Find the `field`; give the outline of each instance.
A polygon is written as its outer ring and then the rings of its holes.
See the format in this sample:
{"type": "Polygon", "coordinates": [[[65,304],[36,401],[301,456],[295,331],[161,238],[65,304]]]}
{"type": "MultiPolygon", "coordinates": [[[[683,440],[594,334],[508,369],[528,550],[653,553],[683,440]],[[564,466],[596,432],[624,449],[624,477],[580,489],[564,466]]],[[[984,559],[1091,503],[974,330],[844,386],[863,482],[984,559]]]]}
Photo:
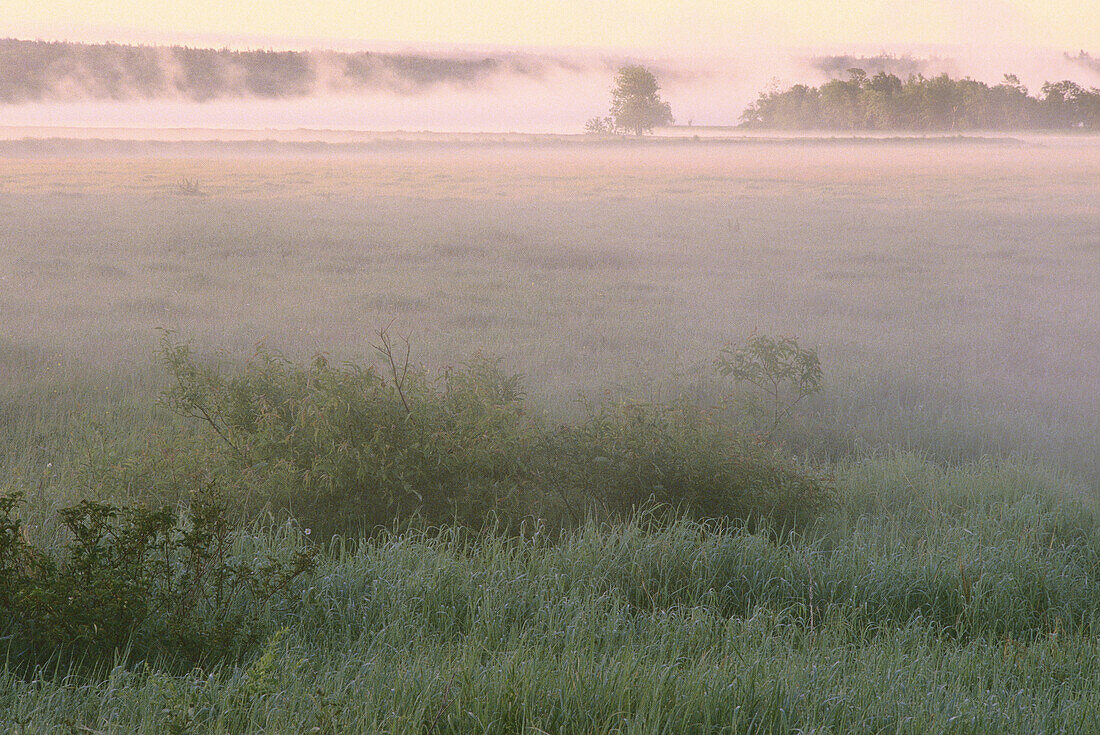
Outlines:
{"type": "MultiPolygon", "coordinates": [[[[303,147],[292,144],[4,143],[0,179],[0,486],[25,492],[28,534],[48,548],[64,547],[54,511],[95,493],[91,467],[124,466],[150,439],[200,432],[156,404],[167,377],[155,358],[161,328],[235,364],[261,342],[299,361],[324,352],[334,361],[374,362],[378,329],[409,338],[413,359],[437,370],[485,351],[522,376],[534,411],[565,423],[583,411],[579,396],[689,397],[701,405],[718,405],[731,388],[712,368],[721,347],[756,332],[792,336],[820,351],[824,390],[781,428],[782,453],[835,478],[837,505],[793,538],[709,521],[586,523],[555,538],[408,532],[325,547],[311,576],[263,616],[265,640],[240,659],[186,672],[136,662],[104,663],[95,676],[0,671],[0,722],[17,732],[699,732],[1095,732],[1100,693],[1097,503],[1100,493],[1100,145],[1094,140],[841,140],[588,143],[567,140],[399,141],[303,147]]],[[[294,546],[287,526],[254,526],[252,544],[294,546]]],[[[132,487],[115,500],[149,500],[132,487]]]]}

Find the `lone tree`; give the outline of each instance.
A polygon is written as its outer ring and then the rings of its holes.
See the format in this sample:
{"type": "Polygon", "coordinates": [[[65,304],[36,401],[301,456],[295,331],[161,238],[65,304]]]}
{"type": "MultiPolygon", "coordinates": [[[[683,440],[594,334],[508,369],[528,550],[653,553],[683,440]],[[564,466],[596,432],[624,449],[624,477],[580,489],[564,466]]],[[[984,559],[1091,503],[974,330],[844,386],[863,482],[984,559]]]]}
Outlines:
{"type": "Polygon", "coordinates": [[[612,91],[611,116],[616,128],[633,131],[639,136],[657,126],[671,124],[673,120],[669,104],[661,100],[658,94],[659,88],[655,76],[645,67],[638,65],[628,65],[620,68],[612,91]]]}

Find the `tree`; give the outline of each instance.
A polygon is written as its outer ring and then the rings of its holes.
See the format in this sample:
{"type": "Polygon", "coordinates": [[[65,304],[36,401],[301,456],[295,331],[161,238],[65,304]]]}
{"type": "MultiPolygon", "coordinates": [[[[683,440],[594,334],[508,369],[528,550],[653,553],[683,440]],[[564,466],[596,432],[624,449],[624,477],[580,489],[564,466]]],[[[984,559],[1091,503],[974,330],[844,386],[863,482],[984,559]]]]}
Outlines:
{"type": "Polygon", "coordinates": [[[655,76],[645,67],[638,65],[620,67],[612,91],[611,116],[616,128],[633,131],[639,136],[655,127],[673,123],[673,118],[669,104],[661,100],[658,94],[659,88],[655,76]]]}
{"type": "Polygon", "coordinates": [[[1090,105],[1090,93],[1085,89],[1069,79],[1057,82],[1045,82],[1041,88],[1041,100],[1048,116],[1052,127],[1083,127],[1089,122],[1087,109],[1090,105]]]}
{"type": "Polygon", "coordinates": [[[914,74],[905,81],[891,74],[879,73],[870,78],[859,68],[851,68],[848,80],[833,79],[816,88],[798,84],[782,92],[776,86],[763,93],[741,114],[741,124],[746,127],[811,129],[816,128],[853,129],[958,129],[1073,128],[1100,129],[1100,89],[1087,89],[1070,80],[1044,83],[1038,96],[1031,96],[1016,75],[1006,74],[1000,84],[993,86],[969,78],[953,79],[945,74],[930,78],[914,74]]]}

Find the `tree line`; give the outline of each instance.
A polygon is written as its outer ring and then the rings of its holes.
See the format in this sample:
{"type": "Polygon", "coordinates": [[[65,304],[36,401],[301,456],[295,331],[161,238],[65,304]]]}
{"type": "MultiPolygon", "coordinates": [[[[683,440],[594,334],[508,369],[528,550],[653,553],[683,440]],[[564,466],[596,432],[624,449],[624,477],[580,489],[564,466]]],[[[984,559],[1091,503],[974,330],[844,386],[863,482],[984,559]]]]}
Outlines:
{"type": "Polygon", "coordinates": [[[1006,74],[1000,83],[992,86],[969,78],[955,79],[944,73],[930,78],[915,73],[904,80],[893,74],[882,72],[870,76],[862,68],[848,69],[848,78],[831,80],[817,87],[798,84],[786,89],[763,92],[740,116],[741,126],[752,128],[873,130],[906,129],[929,130],[1003,129],[1100,129],[1100,88],[1087,89],[1070,80],[1043,83],[1037,95],[1032,95],[1015,75],[1006,74]]]}
{"type": "Polygon", "coordinates": [[[537,74],[522,59],[510,57],[484,58],[363,52],[246,50],[137,45],[110,43],[93,44],[0,39],[0,105],[67,99],[119,100],[177,98],[200,102],[221,98],[254,97],[272,99],[303,97],[316,92],[379,89],[407,93],[442,83],[471,84],[500,73],[537,74]]]}

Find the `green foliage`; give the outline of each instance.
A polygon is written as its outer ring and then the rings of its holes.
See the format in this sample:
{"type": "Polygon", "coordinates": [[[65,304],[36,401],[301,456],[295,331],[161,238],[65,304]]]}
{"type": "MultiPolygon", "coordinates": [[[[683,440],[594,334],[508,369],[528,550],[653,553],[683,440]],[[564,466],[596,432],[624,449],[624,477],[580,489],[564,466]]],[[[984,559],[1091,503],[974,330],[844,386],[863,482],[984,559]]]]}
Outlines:
{"type": "Polygon", "coordinates": [[[764,397],[764,405],[759,411],[766,415],[767,428],[765,436],[770,439],[780,425],[794,410],[802,400],[819,392],[823,375],[819,359],[815,349],[802,348],[793,337],[775,338],[757,333],[743,343],[723,348],[715,364],[720,375],[732,378],[736,383],[753,385],[764,397]]]}
{"type": "Polygon", "coordinates": [[[1006,75],[1001,83],[993,86],[967,78],[953,79],[946,74],[929,78],[912,74],[904,81],[897,76],[882,71],[869,77],[861,68],[851,68],[848,79],[834,79],[817,87],[795,85],[786,90],[763,93],[741,116],[742,125],[749,127],[800,129],[906,129],[937,130],[1038,128],[1100,128],[1100,89],[1087,90],[1071,81],[1049,82],[1042,85],[1039,96],[1031,96],[1015,75],[1006,75]]]}
{"type": "Polygon", "coordinates": [[[31,559],[31,549],[24,539],[22,524],[13,514],[14,510],[23,500],[23,494],[16,492],[0,494],[0,602],[11,599],[24,582],[28,573],[31,559]]]}
{"type": "Polygon", "coordinates": [[[832,500],[831,486],[825,479],[802,470],[772,450],[749,441],[742,433],[722,423],[717,415],[685,403],[666,405],[623,400],[605,403],[591,410],[586,421],[560,429],[552,441],[551,461],[559,468],[556,484],[571,497],[571,507],[622,520],[647,507],[663,506],[693,517],[770,523],[784,528],[803,527],[829,506],[832,500]]]}
{"type": "Polygon", "coordinates": [[[175,343],[166,335],[161,355],[174,382],[164,395],[164,403],[179,414],[203,421],[217,438],[219,481],[230,487],[241,502],[272,506],[323,532],[369,530],[416,517],[431,525],[453,522],[479,528],[493,515],[517,519],[527,512],[529,489],[528,455],[535,443],[534,426],[523,405],[520,378],[503,372],[498,361],[481,356],[434,379],[422,367],[398,366],[392,351],[384,353],[390,373],[350,364],[336,366],[320,355],[304,368],[262,346],[239,374],[225,375],[213,365],[197,361],[188,345],[175,343]]]}
{"type": "Polygon", "coordinates": [[[196,360],[189,346],[165,338],[161,354],[173,381],[163,402],[181,415],[201,420],[210,429],[213,477],[246,507],[275,509],[326,535],[418,522],[432,526],[455,524],[476,530],[494,526],[517,531],[531,516],[556,526],[580,522],[587,513],[625,517],[634,509],[659,503],[700,518],[770,521],[783,526],[802,525],[828,505],[828,483],[780,459],[772,450],[752,444],[711,416],[688,406],[613,402],[593,408],[583,421],[551,431],[527,409],[520,377],[502,371],[499,361],[481,356],[434,377],[408,363],[408,347],[400,357],[383,331],[380,347],[386,372],[354,365],[334,366],[321,356],[304,368],[263,347],[237,374],[225,374],[212,364],[196,360]]]}
{"type": "Polygon", "coordinates": [[[0,495],[0,608],[6,616],[0,627],[6,655],[18,668],[46,663],[96,666],[125,655],[164,657],[174,662],[193,663],[239,653],[255,643],[262,631],[259,620],[276,595],[313,566],[313,554],[299,549],[284,558],[233,553],[235,531],[222,501],[205,491],[194,494],[189,509],[180,517],[168,509],[153,510],[142,506],[122,507],[87,501],[58,511],[59,518],[71,539],[63,554],[52,554],[25,541],[22,523],[13,513],[22,498],[17,495],[0,495]]]}
{"type": "Polygon", "coordinates": [[[652,72],[640,65],[622,66],[618,71],[612,93],[610,117],[615,129],[630,130],[639,136],[655,127],[673,123],[673,118],[669,104],[660,99],[658,82],[652,72]]]}

